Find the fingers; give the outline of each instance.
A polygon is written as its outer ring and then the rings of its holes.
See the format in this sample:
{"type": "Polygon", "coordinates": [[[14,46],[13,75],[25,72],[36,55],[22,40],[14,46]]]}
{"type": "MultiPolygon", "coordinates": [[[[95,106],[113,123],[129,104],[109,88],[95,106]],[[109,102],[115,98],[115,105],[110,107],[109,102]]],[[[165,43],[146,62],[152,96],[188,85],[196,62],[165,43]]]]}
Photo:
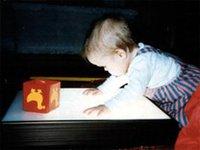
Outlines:
{"type": "Polygon", "coordinates": [[[99,116],[104,113],[104,108],[100,106],[95,107],[89,108],[83,111],[84,114],[89,115],[99,116]]]}
{"type": "Polygon", "coordinates": [[[90,91],[90,89],[87,89],[83,91],[83,93],[84,95],[88,95],[90,91]]]}
{"type": "Polygon", "coordinates": [[[97,112],[97,116],[99,116],[104,113],[104,110],[102,109],[97,112]]]}
{"type": "Polygon", "coordinates": [[[96,107],[91,107],[93,108],[89,108],[83,111],[84,114],[89,115],[94,111],[96,107]]]}
{"type": "Polygon", "coordinates": [[[98,95],[102,93],[98,90],[96,90],[91,93],[93,95],[98,95]]]}
{"type": "Polygon", "coordinates": [[[90,88],[88,89],[87,89],[84,91],[83,92],[84,95],[97,95],[101,94],[101,91],[95,88],[90,88]]]}

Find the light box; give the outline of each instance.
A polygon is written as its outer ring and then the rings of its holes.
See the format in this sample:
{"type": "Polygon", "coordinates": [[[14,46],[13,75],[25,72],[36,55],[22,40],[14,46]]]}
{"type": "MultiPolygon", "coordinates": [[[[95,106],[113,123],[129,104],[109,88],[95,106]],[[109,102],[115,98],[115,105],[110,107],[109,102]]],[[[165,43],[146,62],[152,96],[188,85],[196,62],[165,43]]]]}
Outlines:
{"type": "Polygon", "coordinates": [[[170,117],[161,110],[155,105],[151,101],[144,97],[139,97],[135,100],[129,101],[114,111],[109,114],[96,117],[97,116],[88,116],[82,113],[84,110],[90,107],[96,106],[100,104],[104,104],[105,101],[109,99],[110,95],[92,96],[88,96],[82,94],[85,89],[83,88],[62,88],[60,95],[60,106],[54,110],[48,113],[44,114],[41,113],[27,112],[22,109],[22,92],[19,92],[13,102],[2,121],[32,121],[36,120],[40,121],[45,120],[95,120],[104,119],[108,120],[117,119],[121,120],[126,119],[130,120],[139,119],[170,119],[170,117]]]}

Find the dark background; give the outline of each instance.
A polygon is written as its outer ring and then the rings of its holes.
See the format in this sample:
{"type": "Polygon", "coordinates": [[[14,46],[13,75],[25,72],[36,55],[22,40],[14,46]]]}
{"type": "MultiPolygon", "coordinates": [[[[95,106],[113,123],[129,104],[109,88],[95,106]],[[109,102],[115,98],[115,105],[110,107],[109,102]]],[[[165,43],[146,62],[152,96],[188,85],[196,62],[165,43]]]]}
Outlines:
{"type": "MultiPolygon", "coordinates": [[[[5,0],[1,2],[1,32],[0,75],[1,80],[0,87],[0,119],[1,119],[14,97],[17,91],[22,88],[22,83],[27,80],[32,76],[74,76],[105,77],[109,75],[102,70],[84,61],[80,56],[79,51],[83,46],[84,40],[81,38],[78,44],[79,49],[67,51],[63,51],[62,45],[56,50],[52,48],[51,44],[54,44],[54,40],[51,39],[51,30],[47,31],[47,41],[53,40],[50,42],[44,43],[49,49],[49,51],[36,51],[41,47],[34,43],[33,42],[34,47],[32,51],[26,47],[26,46],[33,41],[27,41],[26,36],[21,38],[24,33],[19,23],[21,19],[31,25],[34,20],[24,20],[18,16],[21,14],[15,10],[15,6],[19,4],[24,4],[33,8],[39,4],[46,6],[55,7],[59,10],[59,7],[65,8],[69,6],[90,8],[121,9],[130,9],[138,13],[134,18],[133,29],[134,38],[138,43],[140,41],[176,55],[186,62],[200,67],[200,63],[199,24],[199,10],[200,4],[198,0],[187,0],[169,1],[165,0],[161,1],[155,0],[94,0],[87,1],[83,0],[66,1],[62,0],[45,0],[15,1],[5,0]]],[[[36,30],[37,34],[42,34],[44,27],[36,30]]],[[[48,13],[42,18],[44,19],[49,16],[54,15],[54,13],[48,13]]],[[[34,40],[34,32],[29,32],[29,36],[34,40]]],[[[68,84],[62,81],[62,87],[68,86],[68,84]]],[[[58,39],[63,34],[61,33],[57,33],[58,39]]],[[[32,13],[41,13],[42,9],[38,12],[29,12],[32,13]]],[[[47,24],[46,30],[48,27],[55,27],[47,24]]],[[[80,19],[78,15],[74,18],[80,19]]],[[[76,30],[76,26],[74,26],[74,31],[76,30]]],[[[68,24],[70,20],[65,22],[68,24]]],[[[72,41],[73,43],[78,41],[72,41]]]]}

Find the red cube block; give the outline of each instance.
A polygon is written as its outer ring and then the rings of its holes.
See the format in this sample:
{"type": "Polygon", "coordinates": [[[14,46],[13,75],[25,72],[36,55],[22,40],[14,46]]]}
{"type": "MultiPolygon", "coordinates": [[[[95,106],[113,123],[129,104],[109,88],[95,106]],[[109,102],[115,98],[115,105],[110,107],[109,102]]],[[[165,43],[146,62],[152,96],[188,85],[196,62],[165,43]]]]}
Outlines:
{"type": "Polygon", "coordinates": [[[26,111],[37,112],[42,113],[46,113],[54,109],[59,106],[60,88],[60,83],[59,81],[49,80],[31,80],[23,83],[23,109],[26,111]]]}

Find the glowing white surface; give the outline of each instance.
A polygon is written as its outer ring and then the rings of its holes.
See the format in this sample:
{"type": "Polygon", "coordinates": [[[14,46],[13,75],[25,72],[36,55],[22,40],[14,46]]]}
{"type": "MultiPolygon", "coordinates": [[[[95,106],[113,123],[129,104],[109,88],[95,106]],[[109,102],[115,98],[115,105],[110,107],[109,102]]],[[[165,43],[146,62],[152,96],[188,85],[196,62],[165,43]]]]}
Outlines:
{"type": "Polygon", "coordinates": [[[103,104],[108,98],[107,96],[90,96],[82,95],[84,88],[63,88],[61,89],[60,102],[60,106],[54,110],[46,114],[40,113],[27,112],[22,109],[22,92],[19,92],[11,105],[8,110],[3,119],[3,121],[33,121],[38,120],[36,121],[49,120],[97,120],[101,119],[102,120],[107,119],[105,120],[120,119],[118,120],[125,119],[131,120],[138,119],[169,119],[171,118],[167,115],[156,106],[150,101],[147,99],[143,97],[138,98],[138,99],[123,105],[115,112],[115,111],[107,115],[102,116],[98,117],[94,116],[87,116],[83,114],[83,110],[90,107],[95,106],[99,104],[103,104]]]}

